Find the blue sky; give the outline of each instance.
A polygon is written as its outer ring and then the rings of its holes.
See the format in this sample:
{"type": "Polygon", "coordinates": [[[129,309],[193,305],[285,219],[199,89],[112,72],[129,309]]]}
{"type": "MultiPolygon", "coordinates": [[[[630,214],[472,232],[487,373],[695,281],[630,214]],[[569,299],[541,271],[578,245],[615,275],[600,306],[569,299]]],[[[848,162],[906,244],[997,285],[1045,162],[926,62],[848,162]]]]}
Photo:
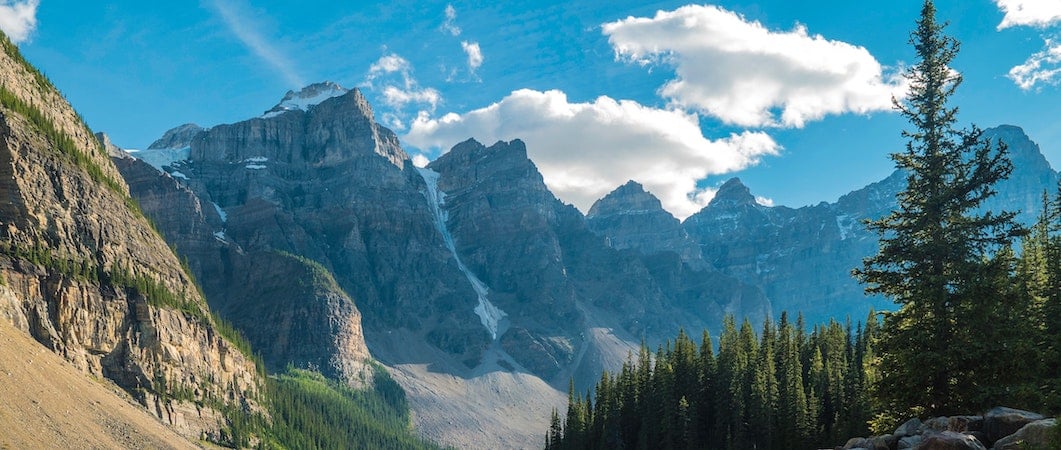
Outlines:
{"type": "MultiPolygon", "coordinates": [[[[890,95],[903,92],[898,70],[915,58],[906,40],[920,9],[921,1],[725,1],[709,3],[619,1],[511,2],[412,1],[370,2],[209,0],[190,2],[0,0],[0,25],[67,96],[95,130],[107,132],[121,147],[142,148],[173,126],[188,122],[208,126],[255,117],[275,104],[286,91],[323,79],[362,89],[373,103],[378,120],[399,132],[411,154],[430,158],[470,136],[487,143],[521,137],[557,196],[582,208],[629,178],[641,182],[681,218],[700,208],[723,180],[739,175],[754,193],[777,204],[797,206],[835,200],[839,195],[886,176],[893,168],[886,155],[901,147],[904,122],[888,107],[890,95]]],[[[1061,161],[1061,71],[1061,0],[938,0],[939,18],[952,22],[947,31],[963,43],[954,67],[966,76],[953,103],[961,108],[960,121],[987,127],[1005,123],[1022,126],[1056,167],[1061,161]]]]}

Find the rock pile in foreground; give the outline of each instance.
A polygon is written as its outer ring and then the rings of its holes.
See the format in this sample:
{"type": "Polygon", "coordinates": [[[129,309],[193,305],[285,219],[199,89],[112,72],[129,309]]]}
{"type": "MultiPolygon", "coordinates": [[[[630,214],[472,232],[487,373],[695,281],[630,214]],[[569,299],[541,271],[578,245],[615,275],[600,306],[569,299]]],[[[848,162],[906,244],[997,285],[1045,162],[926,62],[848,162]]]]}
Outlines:
{"type": "Polygon", "coordinates": [[[923,422],[915,417],[898,427],[892,434],[865,438],[853,438],[837,450],[905,450],[983,450],[1056,449],[1057,443],[1051,441],[1056,420],[1036,413],[1003,407],[995,407],[981,416],[966,416],[936,417],[923,422]]]}

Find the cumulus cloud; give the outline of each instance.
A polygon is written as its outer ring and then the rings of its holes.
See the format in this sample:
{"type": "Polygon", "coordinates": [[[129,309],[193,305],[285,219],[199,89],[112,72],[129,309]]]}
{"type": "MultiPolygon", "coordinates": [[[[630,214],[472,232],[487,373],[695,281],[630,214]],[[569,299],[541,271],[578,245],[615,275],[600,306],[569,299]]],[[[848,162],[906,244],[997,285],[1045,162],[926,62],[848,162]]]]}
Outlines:
{"type": "Polygon", "coordinates": [[[756,203],[760,205],[769,207],[773,207],[775,204],[773,199],[761,196],[756,196],[755,199],[756,203]]]}
{"type": "MultiPolygon", "coordinates": [[[[1011,68],[1008,75],[1022,90],[1030,90],[1041,84],[1058,84],[1061,79],[1061,44],[1044,32],[1045,45],[1042,50],[1030,56],[1024,63],[1011,68]]],[[[1054,25],[1061,24],[1061,0],[994,0],[999,8],[1005,15],[997,28],[1000,30],[1017,26],[1027,26],[1039,28],[1044,30],[1054,25]]]]}
{"type": "Polygon", "coordinates": [[[860,113],[892,109],[892,96],[902,97],[906,91],[905,81],[896,70],[886,74],[883,67],[865,48],[811,34],[802,25],[785,32],[769,30],[760,23],[747,21],[742,16],[716,6],[689,5],[673,11],[660,11],[652,18],[630,18],[604,24],[603,29],[618,58],[642,64],[666,64],[674,67],[677,77],[661,87],[660,93],[679,107],[696,109],[730,124],[755,127],[766,126],[798,127],[829,114],[860,113]]]}
{"type": "Polygon", "coordinates": [[[280,74],[291,87],[299,88],[305,85],[304,78],[298,74],[293,63],[284,55],[259,31],[260,25],[253,19],[254,15],[247,7],[234,1],[222,0],[213,0],[211,4],[230,31],[250,50],[280,74]]]}
{"type": "Polygon", "coordinates": [[[418,154],[413,155],[412,160],[413,164],[417,167],[422,168],[426,167],[431,161],[424,155],[420,153],[416,153],[418,154]]]}
{"type": "Polygon", "coordinates": [[[1061,79],[1061,43],[1047,40],[1045,49],[1032,55],[1023,64],[1013,67],[1007,75],[1023,90],[1030,90],[1038,84],[1058,84],[1061,79]]]}
{"type": "Polygon", "coordinates": [[[413,74],[413,68],[409,61],[399,55],[393,53],[382,56],[371,65],[365,79],[359,86],[368,90],[379,94],[384,105],[392,109],[382,114],[381,120],[384,124],[396,130],[402,130],[406,129],[404,109],[409,106],[414,106],[426,112],[433,112],[442,100],[442,96],[436,89],[428,87],[421,87],[413,74]]]}
{"type": "Polygon", "coordinates": [[[1046,27],[1054,23],[1061,22],[1061,1],[1055,0],[994,0],[998,7],[1005,14],[1002,22],[997,26],[999,30],[1015,26],[1023,26],[1046,27]]]}
{"type": "Polygon", "coordinates": [[[35,29],[37,24],[36,14],[39,4],[39,0],[27,0],[23,1],[11,0],[0,0],[0,27],[13,43],[19,43],[25,41],[35,29]]]}
{"type": "Polygon", "coordinates": [[[584,212],[598,199],[630,179],[636,180],[661,199],[665,208],[679,218],[685,218],[702,208],[714,196],[714,190],[697,188],[697,182],[710,175],[736,171],[755,164],[762,156],[776,154],[781,148],[772,138],[762,132],[746,132],[713,141],[703,136],[697,115],[678,110],[651,108],[630,100],[617,100],[604,96],[587,103],[571,103],[563,92],[554,90],[544,92],[524,89],[513,92],[497,103],[461,115],[451,113],[436,119],[423,112],[413,122],[402,140],[420,149],[448,151],[451,146],[472,136],[488,145],[496,141],[519,138],[525,141],[531,158],[541,171],[547,185],[560,199],[573,204],[584,212]]]}
{"type": "Polygon", "coordinates": [[[462,31],[460,27],[456,25],[456,21],[457,13],[452,4],[447,4],[444,12],[445,14],[445,20],[442,25],[441,29],[453,36],[459,36],[462,31]]]}
{"type": "Polygon", "coordinates": [[[478,42],[461,41],[461,46],[467,57],[467,62],[469,70],[473,75],[482,64],[484,59],[478,42]]]}

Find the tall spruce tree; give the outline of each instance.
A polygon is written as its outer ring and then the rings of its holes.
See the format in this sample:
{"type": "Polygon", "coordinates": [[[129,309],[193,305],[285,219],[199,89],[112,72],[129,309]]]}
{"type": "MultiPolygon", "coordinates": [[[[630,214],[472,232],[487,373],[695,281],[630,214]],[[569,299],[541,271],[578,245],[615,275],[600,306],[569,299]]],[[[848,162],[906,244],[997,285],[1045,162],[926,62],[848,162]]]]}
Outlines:
{"type": "Polygon", "coordinates": [[[868,225],[879,234],[880,251],[854,272],[870,294],[883,294],[898,303],[899,311],[885,314],[879,344],[881,354],[880,377],[874,392],[884,411],[897,417],[914,411],[935,415],[948,415],[960,407],[964,387],[974,385],[963,370],[964,350],[951,339],[969,333],[959,315],[973,304],[994,301],[981,284],[972,289],[972,278],[983,272],[983,265],[993,252],[1008,245],[1021,232],[1010,213],[979,212],[982,202],[994,194],[993,185],[1012,171],[1004,143],[992,144],[979,128],[955,129],[957,109],[947,102],[963,78],[949,66],[960,46],[955,39],[944,34],[945,24],[937,23],[934,3],[925,0],[917,26],[910,39],[919,61],[904,74],[911,84],[907,99],[893,101],[897,110],[911,123],[913,129],[902,132],[907,141],[906,150],[890,155],[897,167],[907,173],[907,188],[898,195],[898,210],[868,225]]]}

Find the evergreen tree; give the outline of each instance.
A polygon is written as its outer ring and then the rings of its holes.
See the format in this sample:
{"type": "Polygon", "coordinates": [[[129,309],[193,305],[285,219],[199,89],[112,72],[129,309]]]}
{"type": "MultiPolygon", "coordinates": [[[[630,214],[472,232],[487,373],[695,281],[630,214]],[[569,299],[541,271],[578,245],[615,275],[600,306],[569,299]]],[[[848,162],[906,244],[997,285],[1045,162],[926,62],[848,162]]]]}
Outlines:
{"type": "Polygon", "coordinates": [[[1026,383],[1018,389],[1019,393],[1029,394],[1040,402],[1041,406],[1052,412],[1061,411],[1061,335],[1061,263],[1061,235],[1061,189],[1054,202],[1044,193],[1042,211],[1030,234],[1021,242],[1022,253],[1017,265],[1018,281],[1015,295],[1023,295],[1022,313],[1032,317],[1019,330],[1031,333],[1018,349],[1025,354],[1021,374],[1029,374],[1029,363],[1038,363],[1037,379],[1028,381],[1039,381],[1033,385],[1026,383]]]}
{"type": "Polygon", "coordinates": [[[798,331],[784,312],[777,326],[766,321],[758,340],[746,319],[738,330],[733,316],[725,317],[717,357],[706,330],[698,348],[682,330],[674,341],[660,346],[654,356],[643,344],[636,361],[631,355],[615,377],[605,372],[595,387],[595,397],[578,395],[571,389],[567,419],[563,424],[558,413],[552,415],[545,442],[547,449],[778,449],[830,447],[853,435],[865,435],[865,418],[870,415],[863,397],[835,392],[862,392],[870,365],[859,362],[864,354],[872,354],[872,337],[875,325],[867,325],[857,336],[834,321],[826,326],[817,326],[809,336],[798,331]],[[855,430],[851,434],[832,436],[822,431],[841,428],[855,430]],[[804,355],[808,355],[808,367],[804,367],[804,355]]]}
{"type": "Polygon", "coordinates": [[[965,349],[952,345],[951,338],[966,331],[960,313],[974,303],[995,301],[983,286],[971,287],[971,278],[979,275],[989,253],[1006,246],[1021,232],[1010,213],[977,212],[983,201],[994,194],[992,186],[1012,171],[1004,143],[994,146],[976,126],[963,130],[955,129],[957,109],[948,105],[948,99],[961,82],[961,76],[948,66],[960,48],[957,41],[943,33],[944,25],[937,22],[933,1],[926,0],[911,40],[919,61],[905,74],[911,86],[907,99],[893,103],[914,128],[902,133],[908,140],[905,151],[890,155],[898,168],[907,172],[907,188],[898,195],[899,208],[868,226],[880,235],[880,251],[854,272],[870,294],[883,294],[899,304],[899,311],[886,313],[879,344],[881,353],[880,378],[874,392],[885,413],[897,420],[911,411],[944,416],[958,411],[963,391],[974,383],[961,369],[965,349]]]}

